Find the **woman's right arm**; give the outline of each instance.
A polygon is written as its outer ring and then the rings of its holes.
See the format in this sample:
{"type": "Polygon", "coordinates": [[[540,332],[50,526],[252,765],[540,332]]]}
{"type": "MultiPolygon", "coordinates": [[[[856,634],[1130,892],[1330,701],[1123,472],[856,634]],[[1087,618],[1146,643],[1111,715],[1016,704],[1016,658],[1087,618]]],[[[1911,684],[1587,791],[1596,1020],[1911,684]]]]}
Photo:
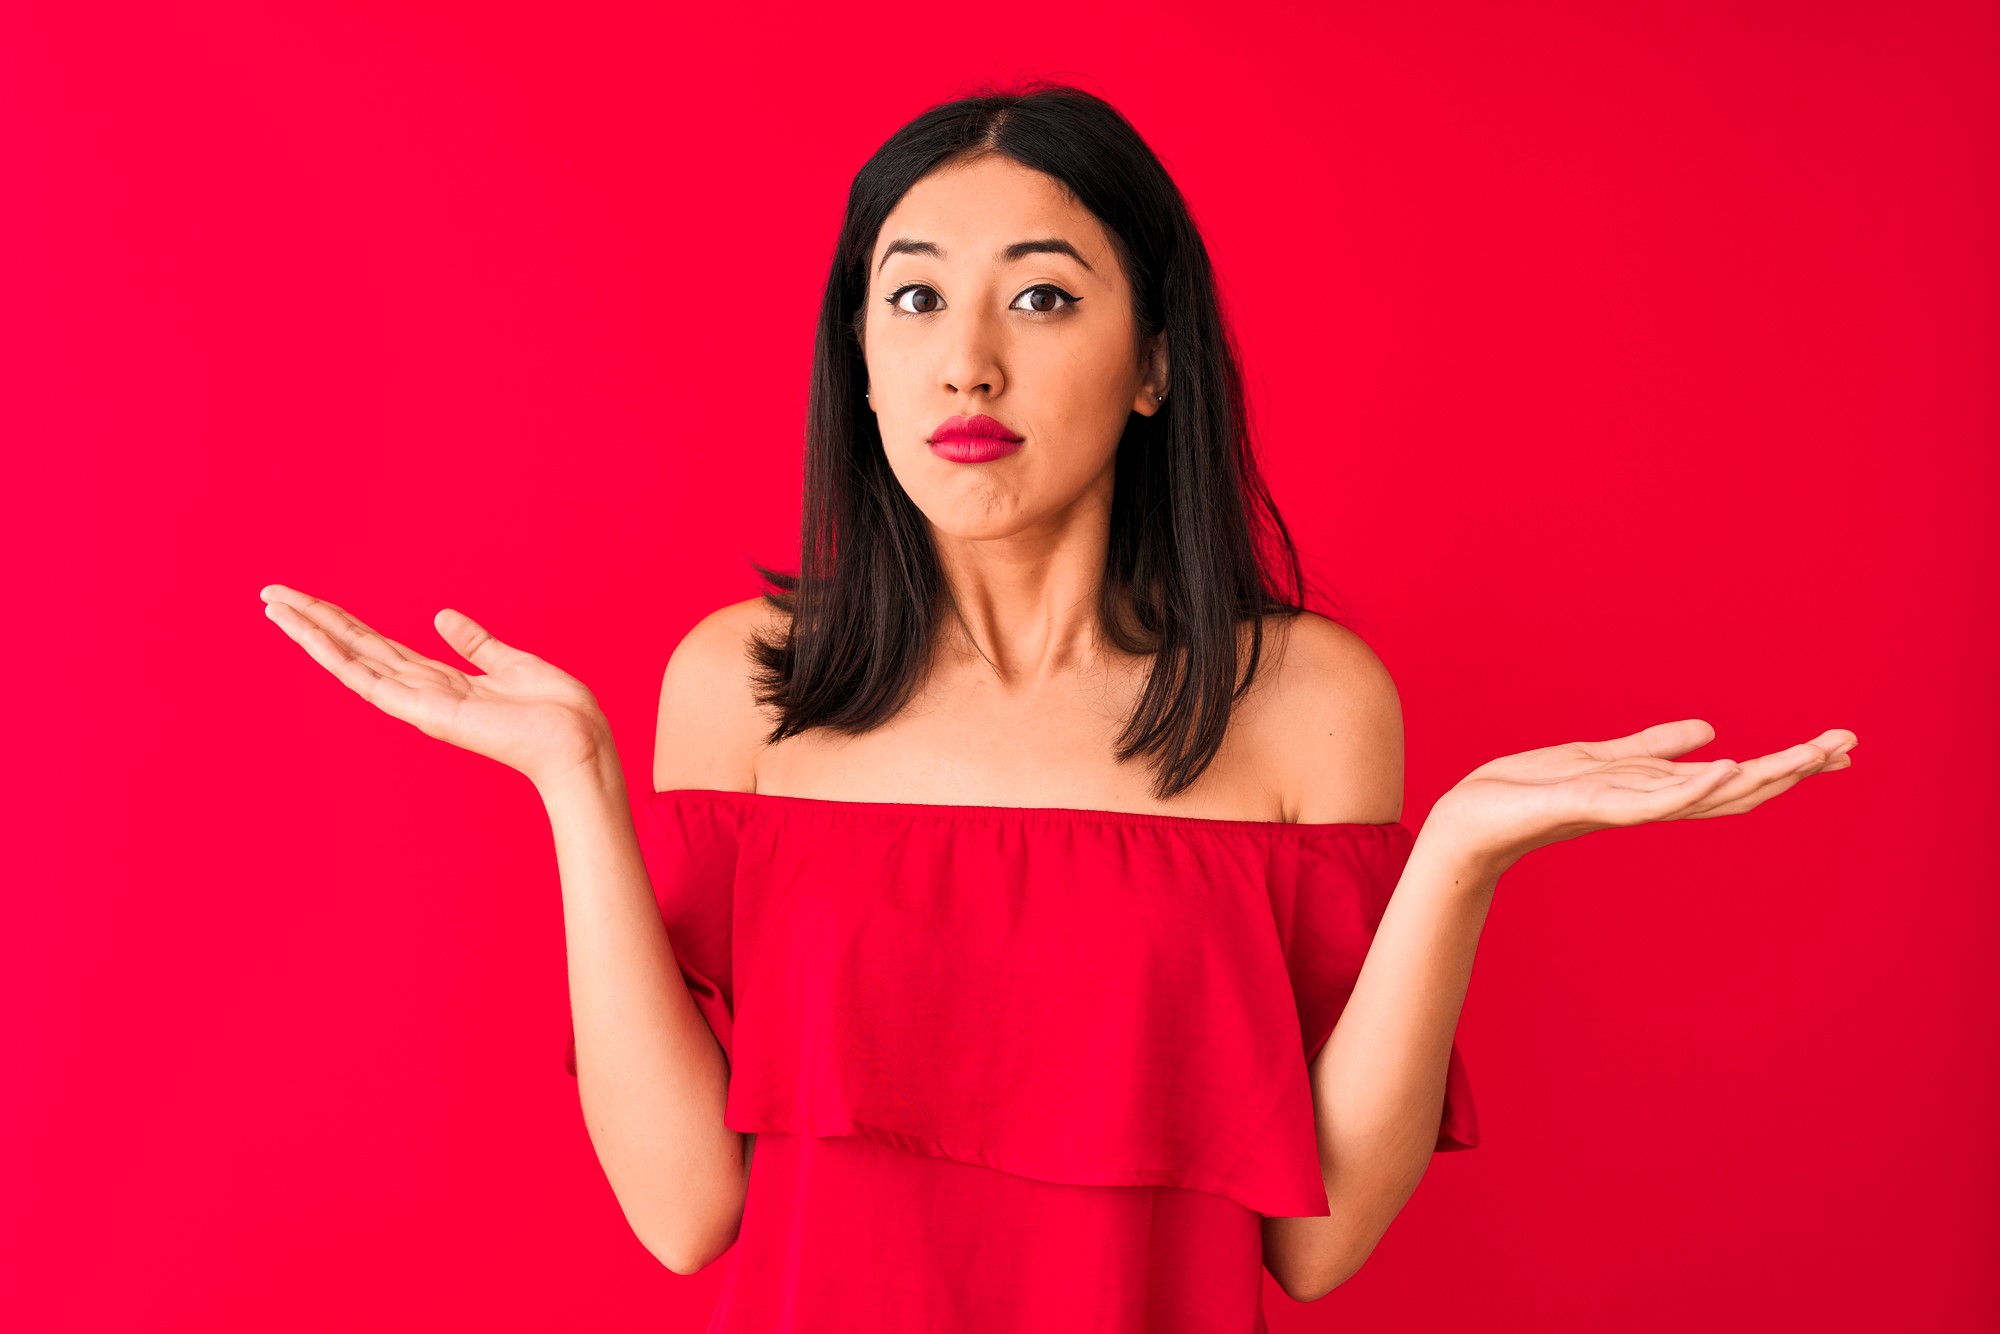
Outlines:
{"type": "MultiPolygon", "coordinates": [[[[635,1235],[676,1275],[697,1272],[733,1245],[741,1225],[756,1137],[721,1124],[730,1084],[729,1064],[681,975],[644,866],[619,763],[607,733],[590,763],[537,786],[556,837],[556,863],[562,874],[562,923],[570,957],[570,1017],[576,1028],[576,1078],[592,1143],[635,1235]]],[[[652,772],[653,789],[706,788],[756,791],[756,758],[770,724],[753,695],[747,636],[771,630],[776,615],[759,597],[712,611],[683,635],[662,673],[652,772]]]]}
{"type": "MultiPolygon", "coordinates": [[[[368,703],[432,736],[506,764],[531,779],[548,811],[559,863],[580,1096],[588,1131],[620,1205],[643,1244],[674,1271],[692,1274],[729,1247],[737,1232],[746,1195],[749,1138],[724,1126],[728,1073],[725,1055],[686,987],[649,881],[609,725],[589,688],[546,660],[500,640],[456,608],[438,611],[433,625],[449,645],[484,673],[476,676],[384,636],[331,602],[279,583],[259,590],[268,616],[316,662],[368,703]]],[[[743,635],[765,615],[754,600],[718,610],[694,628],[675,651],[664,678],[655,786],[754,788],[754,760],[763,734],[749,686],[743,635]]]]}
{"type": "MultiPolygon", "coordinates": [[[[676,1273],[695,1273],[725,1252],[739,1233],[754,1137],[724,1126],[729,1070],[721,1047],[693,1001],[673,954],[638,845],[621,770],[607,735],[593,762],[540,785],[554,833],[562,887],[579,1091],[589,1135],[628,1220],[646,1247],[676,1273]]],[[[652,777],[654,788],[755,789],[755,758],[769,725],[754,699],[746,654],[747,636],[772,624],[772,611],[757,598],[719,608],[691,628],[672,653],[662,678],[652,777]]]]}
{"type": "Polygon", "coordinates": [[[640,851],[618,759],[608,740],[601,757],[539,787],[551,822],[560,877],[579,1096],[590,1139],[629,1224],[648,1250],[676,1273],[690,1274],[706,1266],[734,1241],[748,1186],[743,1134],[723,1125],[729,1073],[722,1049],[695,1004],[676,962],[640,851]]]}

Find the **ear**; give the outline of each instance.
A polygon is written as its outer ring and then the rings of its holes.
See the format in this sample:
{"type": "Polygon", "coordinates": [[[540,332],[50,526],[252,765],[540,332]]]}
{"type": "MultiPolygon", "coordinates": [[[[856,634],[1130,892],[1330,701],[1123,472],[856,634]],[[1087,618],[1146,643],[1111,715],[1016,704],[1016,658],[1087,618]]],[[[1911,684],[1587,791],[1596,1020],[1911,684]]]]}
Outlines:
{"type": "Polygon", "coordinates": [[[1133,411],[1149,417],[1165,407],[1159,396],[1169,393],[1169,363],[1164,330],[1149,339],[1146,355],[1147,374],[1133,402],[1133,411]]]}

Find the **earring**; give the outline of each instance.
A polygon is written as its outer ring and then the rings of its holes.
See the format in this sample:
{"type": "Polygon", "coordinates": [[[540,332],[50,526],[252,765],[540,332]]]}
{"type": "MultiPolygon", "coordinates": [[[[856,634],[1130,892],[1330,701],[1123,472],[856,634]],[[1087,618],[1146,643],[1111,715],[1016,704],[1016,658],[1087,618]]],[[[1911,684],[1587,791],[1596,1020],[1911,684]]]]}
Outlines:
{"type": "Polygon", "coordinates": [[[1163,402],[1166,396],[1165,393],[1156,393],[1156,402],[1163,402]]]}

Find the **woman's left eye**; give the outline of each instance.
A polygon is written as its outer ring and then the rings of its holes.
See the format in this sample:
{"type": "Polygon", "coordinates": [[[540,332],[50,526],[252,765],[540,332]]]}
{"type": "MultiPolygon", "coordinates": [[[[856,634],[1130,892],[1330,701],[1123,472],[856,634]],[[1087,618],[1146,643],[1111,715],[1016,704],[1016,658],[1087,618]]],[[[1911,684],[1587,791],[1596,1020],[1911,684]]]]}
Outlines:
{"type": "MultiPolygon", "coordinates": [[[[1074,306],[1080,299],[1053,285],[1043,284],[1028,289],[1021,294],[1021,298],[1016,298],[1017,303],[1023,298],[1034,298],[1039,294],[1046,294],[1052,297],[1058,297],[1074,306]]],[[[1064,307],[1032,307],[1029,313],[1044,314],[1059,314],[1064,307]]]]}

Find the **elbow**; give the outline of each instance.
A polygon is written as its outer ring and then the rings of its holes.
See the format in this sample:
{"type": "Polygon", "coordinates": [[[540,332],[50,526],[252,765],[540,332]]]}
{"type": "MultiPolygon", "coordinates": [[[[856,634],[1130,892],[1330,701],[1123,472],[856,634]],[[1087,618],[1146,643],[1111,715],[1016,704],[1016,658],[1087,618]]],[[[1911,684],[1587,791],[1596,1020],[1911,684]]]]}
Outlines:
{"type": "Polygon", "coordinates": [[[662,1265],[675,1274],[685,1276],[699,1272],[706,1265],[689,1252],[675,1247],[659,1244],[641,1237],[641,1241],[647,1251],[662,1265]]]}
{"type": "Polygon", "coordinates": [[[691,1208],[684,1202],[665,1216],[654,1214],[642,1220],[627,1214],[628,1222],[646,1250],[672,1272],[686,1277],[706,1268],[735,1245],[743,1215],[744,1193],[738,1188],[711,1209],[691,1208]]]}
{"type": "Polygon", "coordinates": [[[1315,1302],[1329,1293],[1337,1283],[1314,1281],[1280,1281],[1280,1287],[1293,1301],[1301,1303],[1315,1302]]]}
{"type": "Polygon", "coordinates": [[[676,1258],[676,1253],[664,1253],[654,1251],[655,1256],[668,1269],[678,1275],[691,1276],[706,1268],[720,1254],[705,1254],[701,1252],[688,1252],[678,1253],[681,1258],[676,1258]]]}
{"type": "Polygon", "coordinates": [[[1366,1257],[1364,1256],[1351,1262],[1345,1262],[1329,1267],[1317,1267],[1310,1273],[1283,1276],[1275,1275],[1287,1296],[1300,1303],[1316,1302],[1352,1277],[1360,1268],[1366,1257]]]}
{"type": "Polygon", "coordinates": [[[655,1260],[674,1273],[683,1275],[698,1272],[702,1266],[698,1252],[679,1233],[663,1227],[642,1227],[628,1215],[628,1224],[643,1247],[655,1260]]]}
{"type": "Polygon", "coordinates": [[[700,1272],[719,1258],[735,1243],[735,1233],[733,1229],[727,1237],[698,1237],[681,1235],[637,1234],[648,1252],[670,1271],[683,1276],[690,1276],[700,1272]]]}
{"type": "Polygon", "coordinates": [[[1335,1277],[1330,1277],[1303,1286],[1297,1285],[1281,1285],[1292,1300],[1301,1303],[1311,1303],[1319,1300],[1327,1295],[1351,1274],[1345,1274],[1335,1277]]]}
{"type": "Polygon", "coordinates": [[[1298,1303],[1318,1301],[1357,1272],[1373,1247],[1373,1240],[1350,1227],[1344,1227],[1345,1217],[1339,1214],[1325,1217],[1276,1217],[1265,1220],[1264,1266],[1284,1293],[1298,1303]]]}
{"type": "Polygon", "coordinates": [[[1331,1289],[1323,1289],[1317,1284],[1307,1286],[1296,1282],[1280,1279],[1279,1284],[1282,1291],[1294,1302],[1309,1303],[1317,1300],[1331,1289]]]}
{"type": "Polygon", "coordinates": [[[646,1250],[670,1271],[685,1276],[700,1272],[732,1248],[740,1232],[747,1196],[748,1151],[742,1150],[728,1179],[712,1181],[705,1190],[684,1193],[671,1200],[651,1199],[642,1210],[625,1192],[617,1195],[629,1226],[646,1250]]]}

